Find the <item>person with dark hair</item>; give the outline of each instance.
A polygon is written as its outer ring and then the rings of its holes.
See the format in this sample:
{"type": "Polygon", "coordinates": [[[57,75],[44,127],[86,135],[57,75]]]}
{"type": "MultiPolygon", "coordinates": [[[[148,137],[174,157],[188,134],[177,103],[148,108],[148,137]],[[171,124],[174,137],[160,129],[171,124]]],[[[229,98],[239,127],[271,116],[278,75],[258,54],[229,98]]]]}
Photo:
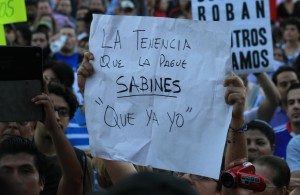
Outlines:
{"type": "Polygon", "coordinates": [[[16,30],[16,34],[17,38],[16,39],[16,44],[20,46],[29,46],[31,42],[31,32],[29,28],[25,26],[17,26],[16,30]]]}
{"type": "MultiPolygon", "coordinates": [[[[59,83],[51,82],[48,86],[49,93],[49,97],[52,101],[56,115],[55,117],[60,128],[61,133],[64,134],[68,125],[70,121],[74,116],[74,114],[78,106],[78,103],[75,95],[73,94],[72,89],[65,87],[59,83]]],[[[50,158],[53,167],[53,171],[49,176],[48,182],[53,184],[52,185],[48,192],[53,192],[58,189],[58,185],[57,181],[59,181],[61,177],[61,173],[60,168],[57,164],[57,160],[58,150],[61,150],[62,148],[58,149],[55,147],[55,143],[50,134],[51,129],[40,122],[37,122],[34,137],[34,141],[39,151],[50,158]]],[[[77,156],[77,162],[80,162],[82,173],[83,171],[83,182],[77,185],[82,185],[83,187],[79,194],[84,194],[93,190],[93,183],[94,181],[91,162],[84,152],[76,148],[73,148],[77,156]]],[[[69,145],[70,143],[66,138],[69,145]]]]}
{"type": "Polygon", "coordinates": [[[27,22],[28,26],[32,27],[32,26],[34,23],[37,13],[37,0],[25,0],[26,12],[27,18],[27,22]]]}
{"type": "Polygon", "coordinates": [[[296,17],[300,18],[300,4],[298,3],[296,3],[292,0],[283,0],[277,7],[277,16],[280,22],[283,22],[288,19],[292,17],[296,17]]]}
{"type": "Polygon", "coordinates": [[[300,99],[300,83],[293,83],[287,91],[286,103],[286,111],[289,118],[289,121],[285,126],[278,129],[275,129],[275,148],[274,155],[281,157],[285,159],[286,157],[286,152],[287,146],[292,137],[298,134],[300,134],[300,103],[299,105],[300,99]]]}
{"type": "Polygon", "coordinates": [[[286,106],[285,104],[287,91],[291,85],[291,84],[299,82],[300,78],[299,72],[293,68],[288,66],[283,66],[279,68],[277,68],[279,69],[273,73],[272,79],[277,88],[279,92],[281,97],[281,101],[274,114],[272,120],[268,123],[274,128],[275,132],[278,129],[284,128],[286,124],[289,120],[285,110],[286,110],[286,106]]]}
{"type": "MultiPolygon", "coordinates": [[[[44,116],[44,120],[38,122],[39,126],[43,126],[45,131],[47,132],[48,138],[53,144],[53,148],[56,152],[54,157],[50,155],[46,152],[41,150],[41,143],[37,142],[24,141],[23,138],[12,138],[10,134],[1,135],[0,152],[0,178],[5,178],[7,187],[17,194],[32,195],[38,195],[50,194],[63,195],[67,194],[78,195],[82,195],[83,186],[82,184],[84,175],[79,162],[71,145],[63,133],[61,122],[58,117],[57,110],[54,106],[48,94],[48,89],[45,85],[45,92],[33,98],[32,101],[35,105],[43,106],[45,115],[44,116]],[[42,163],[40,163],[45,171],[44,180],[38,176],[38,171],[39,167],[36,167],[33,155],[35,152],[29,154],[29,156],[25,145],[20,146],[17,144],[22,144],[23,142],[29,146],[34,151],[38,151],[45,155],[47,159],[42,163]],[[59,177],[55,178],[52,176],[58,173],[60,173],[59,177]],[[53,158],[54,158],[57,164],[53,163],[53,158]],[[18,141],[11,143],[14,139],[18,141]],[[5,151],[12,151],[12,153],[8,153],[5,151]],[[18,191],[24,189],[24,191],[18,191]]],[[[21,124],[16,124],[19,122],[15,122],[15,129],[19,129],[21,124]]]]}
{"type": "Polygon", "coordinates": [[[49,42],[49,38],[48,34],[46,30],[36,30],[32,32],[31,45],[32,46],[37,46],[42,48],[43,52],[43,61],[44,63],[50,59],[51,49],[50,51],[49,42]]]}
{"type": "Polygon", "coordinates": [[[262,176],[266,181],[266,188],[264,192],[261,194],[273,194],[286,195],[288,191],[290,180],[290,170],[286,162],[282,159],[278,157],[270,155],[266,155],[261,157],[254,161],[254,165],[256,170],[256,174],[262,176]]]}
{"type": "Polygon", "coordinates": [[[247,124],[248,131],[245,134],[247,140],[248,158],[248,159],[251,163],[259,157],[265,155],[271,155],[273,152],[275,148],[275,136],[273,128],[267,123],[265,121],[259,120],[254,120],[247,124]]]}
{"type": "Polygon", "coordinates": [[[283,34],[284,44],[282,47],[284,50],[286,58],[286,62],[285,60],[286,65],[292,66],[297,57],[300,55],[300,41],[299,43],[300,35],[300,23],[299,19],[293,18],[289,18],[291,19],[286,20],[283,25],[283,34]]]}
{"type": "Polygon", "coordinates": [[[12,195],[37,195],[43,190],[45,182],[45,167],[43,166],[46,161],[45,156],[39,152],[34,144],[31,140],[18,136],[10,136],[2,140],[0,144],[0,184],[1,194],[12,195]]]}
{"type": "Polygon", "coordinates": [[[50,60],[45,63],[43,67],[43,76],[46,82],[49,83],[52,81],[60,83],[66,87],[71,88],[71,90],[74,82],[74,73],[72,68],[67,64],[63,62],[59,61],[50,60]]]}
{"type": "Polygon", "coordinates": [[[78,43],[75,30],[72,26],[66,25],[67,26],[63,26],[60,30],[60,35],[64,35],[67,37],[66,41],[62,47],[59,52],[53,54],[53,58],[56,60],[65,62],[66,63],[71,66],[75,73],[78,67],[81,60],[79,53],[76,51],[76,47],[78,43]]]}

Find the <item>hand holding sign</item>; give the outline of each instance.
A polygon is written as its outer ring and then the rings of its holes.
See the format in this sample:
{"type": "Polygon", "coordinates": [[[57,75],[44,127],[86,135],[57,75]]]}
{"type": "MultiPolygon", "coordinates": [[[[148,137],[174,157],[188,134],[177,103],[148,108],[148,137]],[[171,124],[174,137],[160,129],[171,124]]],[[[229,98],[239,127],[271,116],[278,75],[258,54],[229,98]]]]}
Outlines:
{"type": "Polygon", "coordinates": [[[82,95],[84,95],[84,91],[86,80],[86,78],[92,75],[94,71],[92,64],[90,64],[90,61],[94,60],[94,58],[93,54],[89,52],[85,52],[83,60],[81,64],[77,70],[77,79],[79,88],[82,95]]]}

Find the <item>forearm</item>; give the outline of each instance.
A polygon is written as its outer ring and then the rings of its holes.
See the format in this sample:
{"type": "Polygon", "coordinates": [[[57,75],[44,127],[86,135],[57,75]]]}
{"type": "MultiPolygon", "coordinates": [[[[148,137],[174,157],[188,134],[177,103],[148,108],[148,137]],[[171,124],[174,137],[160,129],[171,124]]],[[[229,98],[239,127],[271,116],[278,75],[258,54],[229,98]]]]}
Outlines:
{"type": "Polygon", "coordinates": [[[61,130],[59,126],[58,128],[54,128],[50,133],[50,134],[52,138],[56,153],[59,162],[61,167],[62,173],[62,175],[65,181],[66,181],[70,184],[79,186],[82,185],[83,175],[83,174],[80,163],[78,160],[73,148],[70,143],[67,139],[62,130],[61,130]]]}
{"type": "Polygon", "coordinates": [[[272,81],[266,73],[262,73],[258,75],[257,74],[257,79],[263,90],[265,94],[265,99],[259,107],[257,115],[259,120],[260,119],[266,121],[270,121],[279,103],[281,98],[279,93],[276,87],[272,81]]]}
{"type": "Polygon", "coordinates": [[[132,163],[126,162],[120,162],[108,160],[103,159],[104,165],[106,168],[108,172],[112,182],[115,183],[121,180],[126,177],[131,175],[137,173],[137,171],[133,165],[132,163]]]}
{"type": "MultiPolygon", "coordinates": [[[[229,164],[230,163],[237,159],[247,158],[247,146],[246,139],[244,133],[234,132],[236,131],[229,130],[227,140],[227,142],[225,154],[225,168],[227,168],[229,164]]],[[[240,129],[244,127],[244,120],[240,119],[241,120],[232,120],[230,126],[233,129],[240,129]]]]}

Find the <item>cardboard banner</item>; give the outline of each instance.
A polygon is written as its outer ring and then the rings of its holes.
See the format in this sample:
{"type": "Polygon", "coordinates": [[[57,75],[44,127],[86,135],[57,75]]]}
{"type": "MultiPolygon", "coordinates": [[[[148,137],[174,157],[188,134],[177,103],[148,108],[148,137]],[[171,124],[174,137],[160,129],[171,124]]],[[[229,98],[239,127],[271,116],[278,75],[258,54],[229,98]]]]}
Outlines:
{"type": "Polygon", "coordinates": [[[232,23],[232,63],[234,72],[241,74],[257,72],[267,72],[273,70],[273,54],[271,28],[269,6],[269,0],[192,0],[192,7],[193,17],[195,20],[206,21],[227,21],[232,23]]]}
{"type": "Polygon", "coordinates": [[[26,9],[25,4],[25,0],[0,0],[0,24],[8,24],[12,23],[21,22],[27,21],[26,9]]]}
{"type": "Polygon", "coordinates": [[[4,27],[1,23],[0,25],[0,46],[5,46],[6,44],[6,39],[5,34],[4,27]]]}
{"type": "Polygon", "coordinates": [[[229,24],[224,22],[203,22],[188,20],[164,18],[94,15],[91,27],[89,45],[95,59],[93,63],[95,73],[87,82],[85,92],[85,99],[87,123],[93,155],[110,160],[127,161],[140,165],[150,165],[158,168],[195,174],[218,178],[228,128],[231,117],[231,108],[225,104],[223,83],[227,68],[231,66],[230,39],[231,30],[229,24]]]}

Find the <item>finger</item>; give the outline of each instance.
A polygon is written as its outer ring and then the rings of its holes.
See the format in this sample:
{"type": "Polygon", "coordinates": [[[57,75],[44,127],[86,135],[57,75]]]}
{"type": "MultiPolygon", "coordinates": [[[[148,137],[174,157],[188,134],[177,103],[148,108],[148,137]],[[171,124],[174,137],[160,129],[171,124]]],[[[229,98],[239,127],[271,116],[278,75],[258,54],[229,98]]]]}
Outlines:
{"type": "Polygon", "coordinates": [[[246,96],[246,94],[245,90],[244,90],[240,88],[231,88],[227,87],[229,88],[227,89],[224,96],[225,100],[226,103],[231,105],[232,104],[235,102],[229,102],[233,100],[235,100],[231,98],[241,98],[241,100],[244,100],[246,96]],[[234,95],[233,97],[229,98],[230,96],[234,95]],[[238,95],[237,97],[235,96],[238,95]]]}
{"type": "Polygon", "coordinates": [[[225,100],[227,104],[231,105],[236,104],[240,104],[244,105],[245,100],[245,96],[243,94],[239,93],[230,93],[226,99],[225,100]]]}
{"type": "Polygon", "coordinates": [[[44,90],[43,90],[45,94],[47,94],[48,96],[49,93],[47,81],[44,79],[43,80],[43,86],[44,90]]]}
{"type": "Polygon", "coordinates": [[[83,63],[81,67],[87,71],[89,76],[94,72],[94,69],[92,65],[88,60],[87,62],[83,63]]]}
{"type": "Polygon", "coordinates": [[[84,76],[82,77],[86,78],[90,75],[88,71],[88,70],[81,66],[77,71],[77,75],[80,76],[84,76]]]}
{"type": "Polygon", "coordinates": [[[32,98],[32,102],[34,102],[40,100],[50,100],[48,95],[44,93],[41,94],[36,96],[37,97],[32,98]]]}
{"type": "Polygon", "coordinates": [[[236,166],[237,166],[241,165],[246,162],[247,159],[245,158],[241,158],[243,159],[237,159],[233,161],[230,163],[229,164],[227,168],[230,169],[236,166]]]}
{"type": "Polygon", "coordinates": [[[85,52],[84,55],[84,59],[87,61],[94,60],[94,57],[92,53],[90,52],[85,52]]]}
{"type": "Polygon", "coordinates": [[[78,74],[77,83],[79,88],[82,95],[84,94],[85,79],[83,76],[79,75],[78,74]]]}
{"type": "Polygon", "coordinates": [[[229,76],[225,79],[224,83],[224,87],[230,86],[231,85],[237,87],[244,87],[244,84],[241,78],[235,75],[231,76],[229,76]]]}

